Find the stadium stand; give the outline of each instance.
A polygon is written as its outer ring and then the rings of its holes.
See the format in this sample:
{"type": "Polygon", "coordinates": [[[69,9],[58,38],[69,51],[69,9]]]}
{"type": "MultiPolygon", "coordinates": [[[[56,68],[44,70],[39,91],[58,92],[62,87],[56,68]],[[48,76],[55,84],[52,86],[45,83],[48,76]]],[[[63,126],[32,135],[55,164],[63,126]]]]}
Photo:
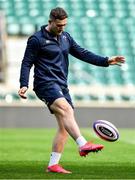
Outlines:
{"type": "MultiPolygon", "coordinates": [[[[92,86],[103,87],[100,89],[104,89],[104,93],[101,95],[95,91],[89,91],[85,96],[83,90],[77,94],[73,93],[73,97],[75,100],[100,101],[120,101],[118,100],[127,101],[135,101],[135,94],[134,90],[135,82],[135,22],[135,0],[63,0],[0,0],[0,10],[5,11],[7,26],[7,32],[10,37],[22,37],[31,35],[34,32],[39,29],[41,25],[47,23],[48,17],[49,12],[51,8],[58,6],[65,8],[68,12],[69,16],[69,20],[68,25],[66,30],[69,31],[79,44],[85,47],[98,54],[110,56],[118,54],[125,56],[127,60],[125,65],[121,67],[116,67],[102,68],[94,66],[89,66],[85,63],[76,60],[72,57],[70,57],[70,64],[69,83],[71,86],[88,87],[92,86]],[[122,88],[121,87],[128,88],[121,91],[116,89],[122,88]],[[114,94],[114,88],[118,92],[114,94]]],[[[29,99],[35,100],[37,98],[30,94],[29,99]]],[[[11,93],[14,99],[18,100],[17,96],[11,93]]],[[[4,99],[2,98],[6,95],[1,95],[0,99],[4,99]]]]}

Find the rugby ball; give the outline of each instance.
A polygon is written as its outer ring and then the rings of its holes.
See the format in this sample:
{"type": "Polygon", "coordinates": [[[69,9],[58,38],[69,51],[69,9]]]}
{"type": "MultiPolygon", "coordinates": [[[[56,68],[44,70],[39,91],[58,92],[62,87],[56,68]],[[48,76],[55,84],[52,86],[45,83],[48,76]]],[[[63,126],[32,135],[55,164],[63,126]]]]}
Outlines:
{"type": "Polygon", "coordinates": [[[93,123],[93,128],[96,134],[101,138],[107,141],[113,142],[119,139],[119,132],[117,128],[111,123],[109,121],[103,120],[98,120],[93,123]]]}

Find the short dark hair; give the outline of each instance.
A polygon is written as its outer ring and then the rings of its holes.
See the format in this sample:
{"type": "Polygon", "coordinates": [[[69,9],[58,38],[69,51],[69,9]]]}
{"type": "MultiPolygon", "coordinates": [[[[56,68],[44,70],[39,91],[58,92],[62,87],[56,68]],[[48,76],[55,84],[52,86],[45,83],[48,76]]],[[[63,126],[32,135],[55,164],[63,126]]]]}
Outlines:
{"type": "Polygon", "coordinates": [[[62,20],[68,17],[68,15],[64,9],[59,7],[55,7],[57,8],[52,9],[49,16],[50,20],[56,20],[57,19],[62,20]]]}

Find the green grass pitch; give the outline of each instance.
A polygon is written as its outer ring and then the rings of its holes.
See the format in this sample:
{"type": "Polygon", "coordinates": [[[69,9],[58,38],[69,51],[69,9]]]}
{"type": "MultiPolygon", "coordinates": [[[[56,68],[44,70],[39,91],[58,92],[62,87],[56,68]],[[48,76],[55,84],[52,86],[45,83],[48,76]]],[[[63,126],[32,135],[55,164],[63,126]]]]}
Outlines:
{"type": "Polygon", "coordinates": [[[74,141],[70,137],[67,143],[60,163],[67,169],[72,171],[72,174],[62,175],[64,174],[46,173],[45,170],[49,160],[51,149],[51,144],[55,133],[55,129],[0,129],[0,179],[135,179],[135,129],[120,129],[120,139],[116,142],[107,142],[99,138],[94,134],[93,130],[87,129],[81,129],[82,133],[88,140],[90,139],[96,143],[101,143],[106,146],[103,151],[98,153],[92,153],[86,158],[80,157],[78,153],[78,149],[74,141]]]}

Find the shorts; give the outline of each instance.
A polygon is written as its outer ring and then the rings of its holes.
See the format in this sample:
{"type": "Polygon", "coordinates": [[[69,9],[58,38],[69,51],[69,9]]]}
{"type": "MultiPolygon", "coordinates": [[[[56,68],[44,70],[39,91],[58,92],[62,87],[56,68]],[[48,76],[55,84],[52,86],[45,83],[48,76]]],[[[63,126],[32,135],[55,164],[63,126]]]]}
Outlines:
{"type": "Polygon", "coordinates": [[[73,109],[74,109],[74,107],[72,103],[72,100],[70,96],[68,88],[67,88],[63,86],[61,86],[54,82],[50,83],[49,83],[44,86],[41,86],[35,89],[34,90],[37,96],[40,100],[44,101],[51,113],[52,115],[53,113],[54,112],[50,109],[50,105],[57,99],[62,97],[66,99],[73,109]]]}

